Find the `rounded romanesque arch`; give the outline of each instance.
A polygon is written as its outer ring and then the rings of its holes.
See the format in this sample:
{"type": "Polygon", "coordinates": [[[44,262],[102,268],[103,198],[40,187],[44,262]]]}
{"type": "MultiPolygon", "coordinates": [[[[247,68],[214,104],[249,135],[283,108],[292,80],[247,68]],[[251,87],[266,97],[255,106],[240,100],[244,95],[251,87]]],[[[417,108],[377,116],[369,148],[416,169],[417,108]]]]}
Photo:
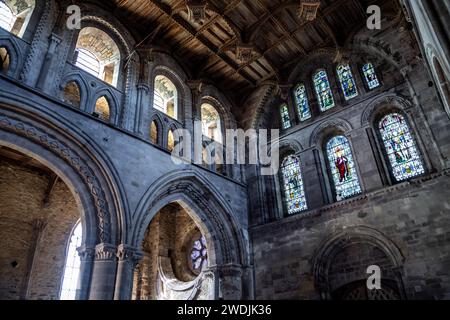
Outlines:
{"type": "MultiPolygon", "coordinates": [[[[312,260],[313,270],[315,285],[322,299],[331,299],[336,298],[333,294],[339,285],[349,284],[356,280],[360,280],[362,274],[367,278],[366,273],[353,274],[341,275],[346,279],[334,279],[332,274],[334,269],[340,268],[338,259],[335,258],[344,251],[351,247],[356,248],[358,252],[362,252],[365,247],[370,248],[370,253],[376,253],[372,258],[370,255],[366,258],[371,261],[361,260],[359,264],[368,263],[365,268],[378,263],[384,264],[380,266],[388,277],[394,282],[400,298],[402,294],[402,268],[405,258],[397,245],[376,229],[364,226],[356,226],[347,228],[330,236],[321,243],[315,253],[312,260]]],[[[355,270],[359,268],[354,266],[355,270]]],[[[338,272],[343,272],[343,269],[338,272]]]]}
{"type": "Polygon", "coordinates": [[[121,183],[115,180],[117,176],[111,164],[97,148],[89,147],[94,145],[90,139],[80,133],[75,134],[71,129],[72,125],[52,118],[50,125],[49,115],[27,111],[25,102],[19,108],[2,99],[1,103],[2,107],[0,114],[0,143],[34,157],[42,162],[61,177],[71,189],[72,193],[78,195],[80,204],[83,210],[83,221],[85,228],[85,241],[84,246],[92,248],[101,243],[116,245],[120,243],[126,220],[126,206],[123,202],[121,183]]]}
{"type": "Polygon", "coordinates": [[[347,121],[343,119],[336,118],[336,119],[326,121],[317,126],[311,135],[310,142],[310,147],[316,146],[321,148],[323,144],[325,139],[329,136],[334,133],[339,132],[345,135],[352,131],[353,129],[352,125],[347,121]]]}
{"type": "Polygon", "coordinates": [[[389,94],[376,98],[369,103],[362,114],[361,119],[361,126],[367,126],[372,124],[377,116],[379,114],[389,109],[395,110],[393,109],[399,110],[409,116],[407,112],[412,106],[410,102],[406,99],[400,96],[393,94],[389,94]]]}

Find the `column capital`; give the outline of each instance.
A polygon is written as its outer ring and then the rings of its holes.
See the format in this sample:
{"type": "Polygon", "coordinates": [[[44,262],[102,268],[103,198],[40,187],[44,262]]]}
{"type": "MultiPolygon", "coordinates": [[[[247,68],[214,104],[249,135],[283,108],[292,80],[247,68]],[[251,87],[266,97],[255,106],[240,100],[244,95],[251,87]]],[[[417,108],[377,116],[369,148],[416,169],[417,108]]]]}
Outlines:
{"type": "Polygon", "coordinates": [[[117,247],[111,244],[103,243],[101,243],[95,247],[95,259],[98,260],[105,261],[114,260],[116,259],[117,247]]]}
{"type": "Polygon", "coordinates": [[[143,256],[142,252],[138,249],[134,247],[122,244],[118,246],[117,254],[117,258],[121,261],[128,261],[133,263],[133,265],[137,265],[142,258],[143,256]]]}
{"type": "Polygon", "coordinates": [[[78,248],[77,249],[78,253],[80,257],[81,261],[93,261],[95,257],[96,253],[96,251],[94,247],[89,247],[84,245],[78,248]]]}

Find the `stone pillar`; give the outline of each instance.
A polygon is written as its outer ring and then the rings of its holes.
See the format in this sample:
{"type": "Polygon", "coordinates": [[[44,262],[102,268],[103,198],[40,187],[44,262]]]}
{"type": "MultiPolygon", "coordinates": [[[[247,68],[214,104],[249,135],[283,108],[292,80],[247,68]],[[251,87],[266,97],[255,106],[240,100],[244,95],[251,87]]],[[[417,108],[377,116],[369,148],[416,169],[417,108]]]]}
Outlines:
{"type": "Polygon", "coordinates": [[[76,296],[76,300],[89,300],[89,293],[94,260],[95,256],[95,248],[83,246],[77,249],[80,257],[80,270],[78,283],[77,288],[76,296]]]}
{"type": "Polygon", "coordinates": [[[305,187],[305,192],[307,192],[307,197],[308,205],[309,209],[314,209],[319,208],[327,204],[329,201],[323,174],[322,165],[318,149],[307,149],[300,154],[300,159],[303,164],[303,179],[305,187]]]}
{"type": "Polygon", "coordinates": [[[116,300],[131,300],[132,296],[133,283],[134,273],[135,268],[142,256],[135,248],[124,245],[120,245],[117,254],[118,262],[116,282],[114,298],[116,300]]]}
{"type": "Polygon", "coordinates": [[[116,246],[103,243],[96,246],[95,251],[95,259],[93,264],[93,268],[89,300],[113,300],[114,296],[115,285],[117,264],[117,251],[116,246]]]}
{"type": "Polygon", "coordinates": [[[53,88],[48,81],[54,81],[54,74],[51,73],[51,70],[56,50],[59,44],[61,43],[62,39],[61,37],[54,33],[52,33],[49,38],[49,47],[46,55],[44,59],[44,63],[41,69],[38,80],[37,87],[47,93],[51,94],[53,88]]]}
{"type": "Polygon", "coordinates": [[[218,267],[219,281],[219,299],[224,300],[241,300],[243,295],[242,294],[242,277],[243,273],[242,266],[238,265],[226,265],[218,267]]]}
{"type": "MultiPolygon", "coordinates": [[[[146,113],[144,111],[147,106],[148,109],[150,104],[149,101],[150,87],[145,83],[141,83],[137,85],[137,110],[135,118],[134,132],[145,138],[144,127],[144,121],[146,113]]],[[[150,131],[150,125],[146,130],[150,131]]]]}

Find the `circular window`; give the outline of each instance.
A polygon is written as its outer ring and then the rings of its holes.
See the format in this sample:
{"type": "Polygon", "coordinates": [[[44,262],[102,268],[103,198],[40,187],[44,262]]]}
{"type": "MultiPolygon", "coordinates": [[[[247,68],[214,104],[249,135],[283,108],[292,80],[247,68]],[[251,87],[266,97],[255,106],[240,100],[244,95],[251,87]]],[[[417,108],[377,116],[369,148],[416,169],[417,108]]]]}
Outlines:
{"type": "Polygon", "coordinates": [[[207,266],[208,262],[208,254],[206,238],[204,236],[200,236],[195,238],[194,239],[190,253],[189,259],[191,268],[194,273],[198,275],[207,266]]]}

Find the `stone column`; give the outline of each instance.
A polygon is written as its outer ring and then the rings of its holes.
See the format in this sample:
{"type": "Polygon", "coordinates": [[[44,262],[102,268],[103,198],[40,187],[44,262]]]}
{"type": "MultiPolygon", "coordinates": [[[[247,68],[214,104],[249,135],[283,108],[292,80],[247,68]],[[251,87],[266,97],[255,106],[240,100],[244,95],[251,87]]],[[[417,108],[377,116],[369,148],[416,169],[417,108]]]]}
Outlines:
{"type": "Polygon", "coordinates": [[[83,246],[77,249],[80,257],[80,270],[78,283],[77,288],[76,296],[76,300],[89,300],[89,293],[94,260],[95,256],[95,248],[83,246]]]}
{"type": "MultiPolygon", "coordinates": [[[[54,74],[52,74],[51,70],[56,50],[59,44],[61,43],[62,39],[58,34],[52,33],[49,38],[49,47],[46,55],[44,59],[44,62],[41,69],[38,80],[37,87],[38,88],[50,94],[53,88],[49,82],[54,80],[54,74]]],[[[56,69],[52,71],[57,71],[56,69]]]]}
{"type": "Polygon", "coordinates": [[[123,244],[119,246],[117,255],[118,261],[117,273],[114,300],[131,300],[132,296],[133,281],[134,271],[136,266],[139,262],[142,257],[142,253],[141,255],[136,248],[130,247],[123,244]]]}
{"type": "Polygon", "coordinates": [[[103,243],[96,246],[95,251],[95,259],[93,264],[93,268],[89,300],[113,300],[114,296],[115,285],[117,265],[117,251],[116,246],[103,243]]]}
{"type": "MultiPolygon", "coordinates": [[[[144,127],[144,122],[146,113],[144,111],[146,107],[149,108],[150,106],[149,100],[150,88],[146,83],[139,83],[137,86],[137,110],[135,118],[134,132],[145,138],[144,127]]],[[[150,125],[146,130],[150,131],[150,125]]]]}
{"type": "Polygon", "coordinates": [[[218,267],[219,281],[219,298],[225,300],[241,300],[243,295],[242,294],[242,277],[243,273],[242,266],[238,265],[226,265],[218,267]]]}

